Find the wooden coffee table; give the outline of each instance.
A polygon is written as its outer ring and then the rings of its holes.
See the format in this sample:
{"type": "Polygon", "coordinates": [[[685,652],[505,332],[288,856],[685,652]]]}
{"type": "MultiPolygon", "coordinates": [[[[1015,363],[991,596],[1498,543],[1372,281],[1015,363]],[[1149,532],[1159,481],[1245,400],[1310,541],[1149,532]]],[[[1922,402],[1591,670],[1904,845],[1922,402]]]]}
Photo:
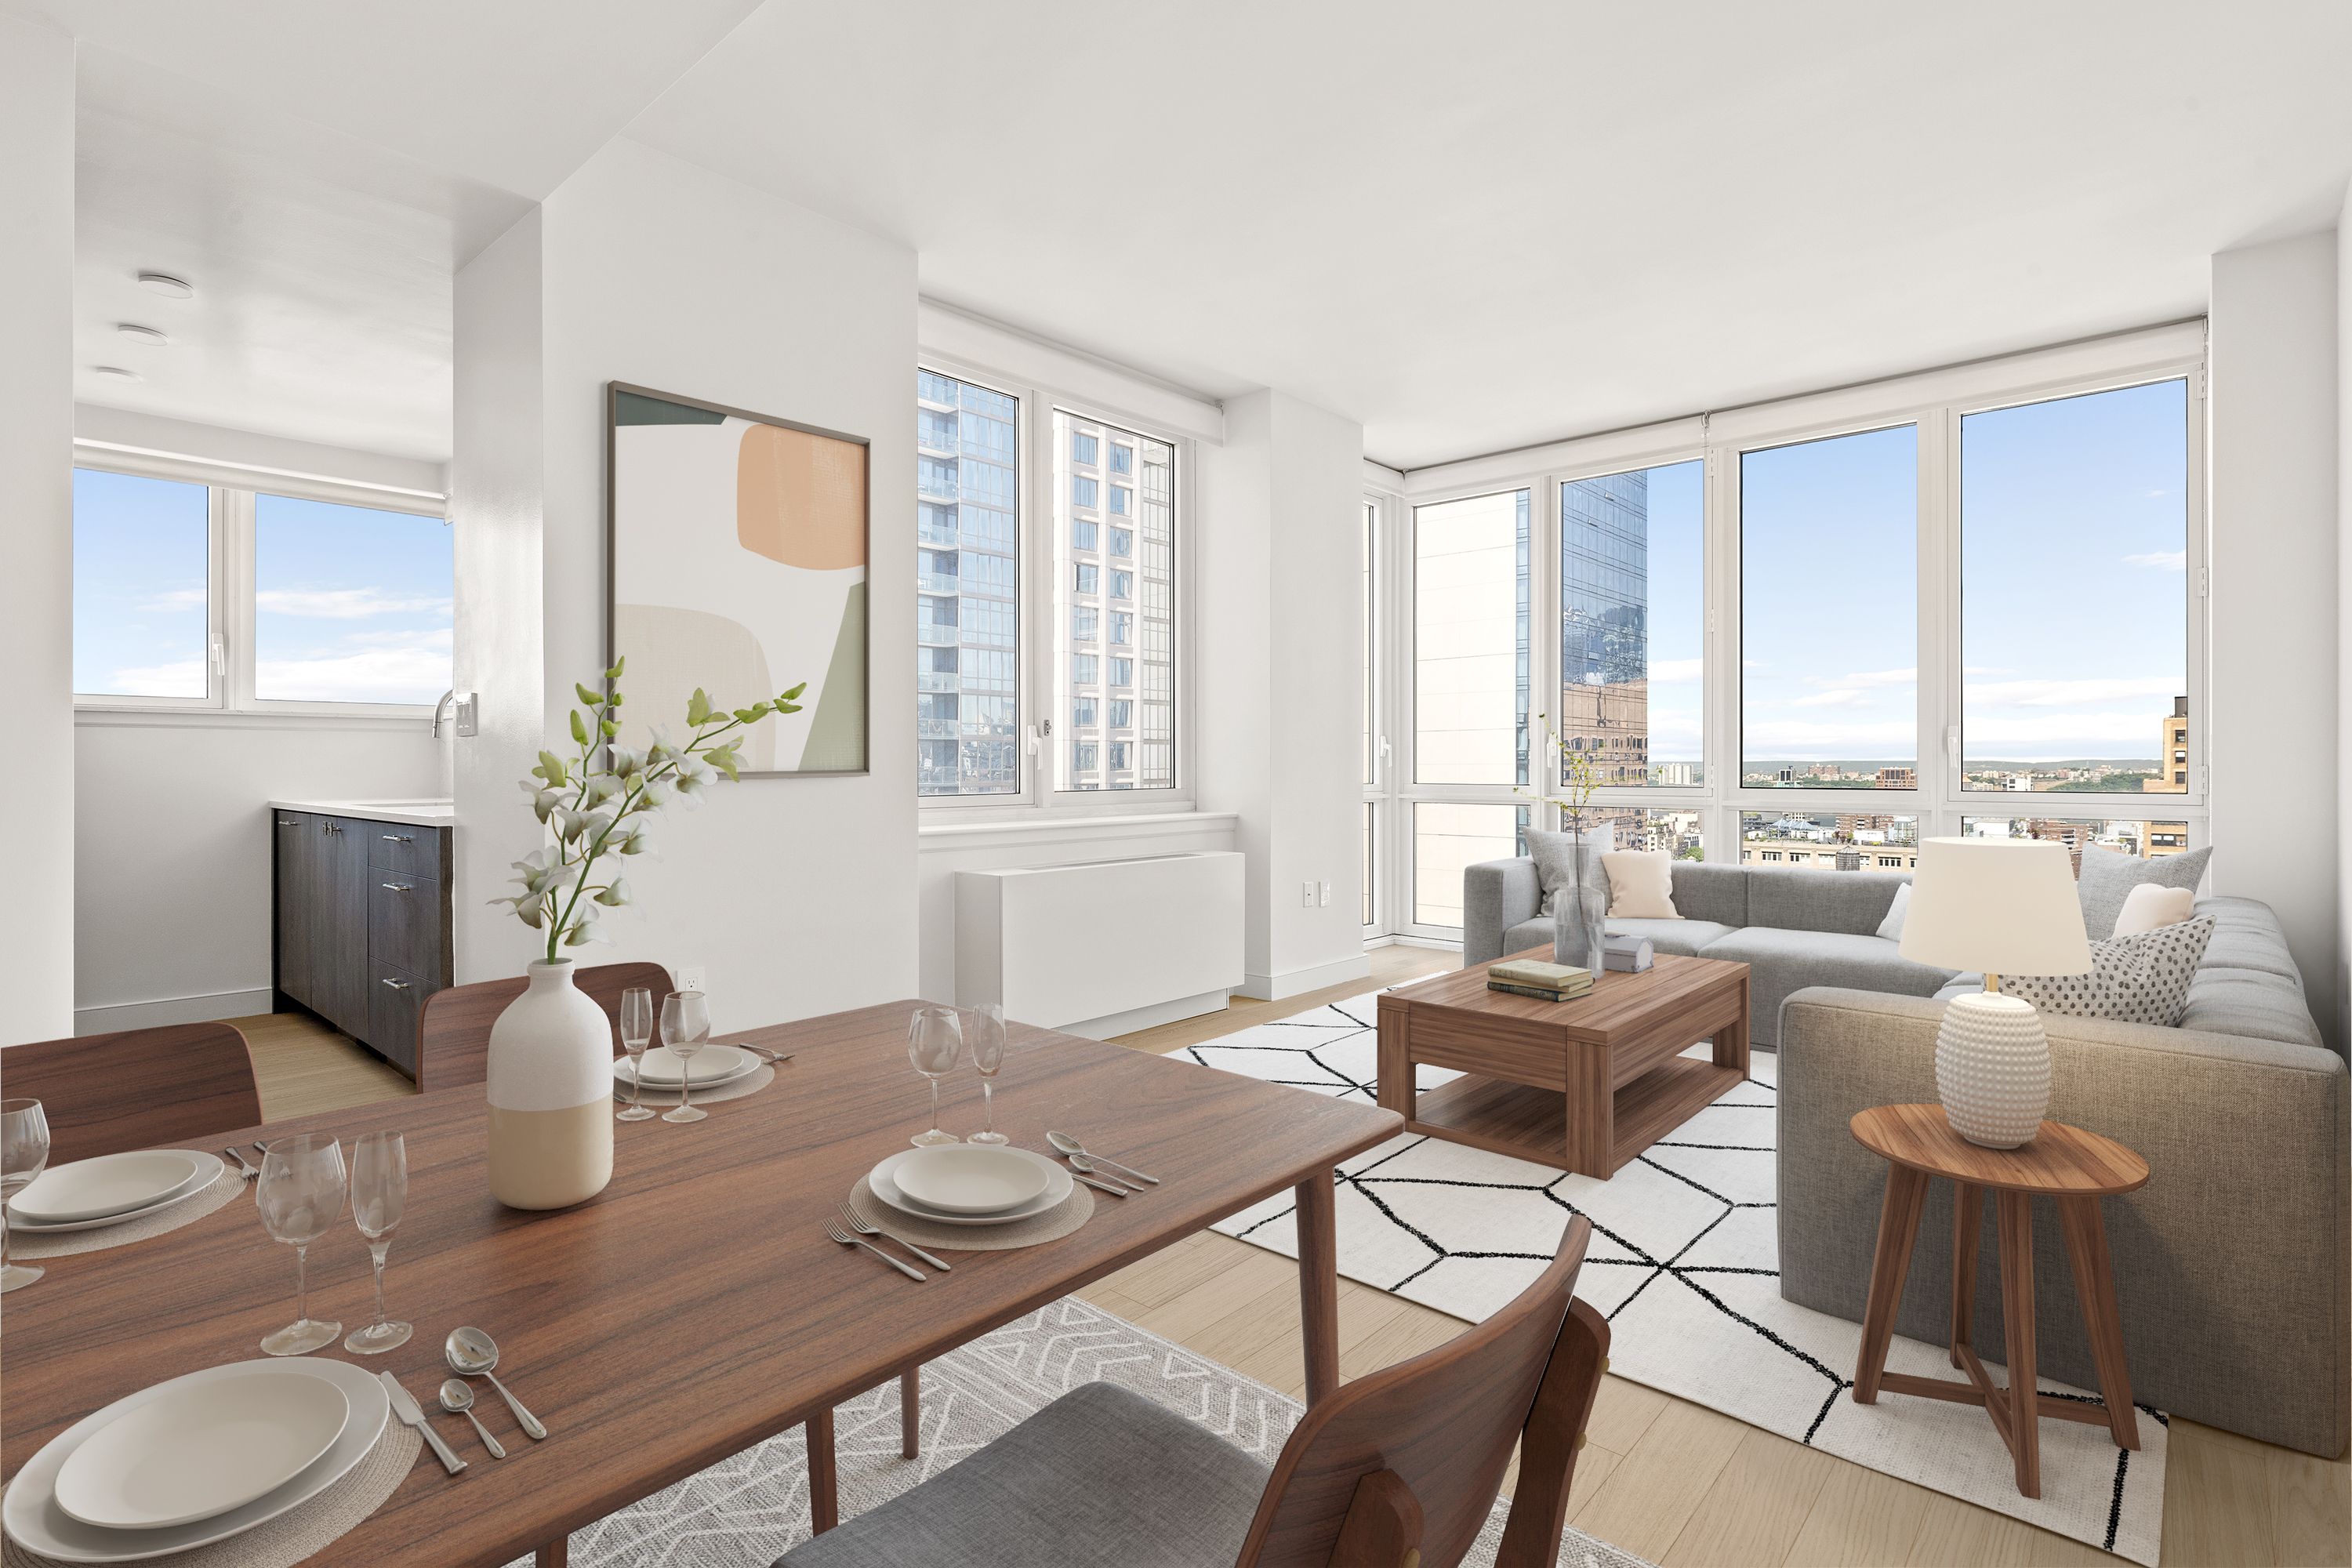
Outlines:
{"type": "MultiPolygon", "coordinates": [[[[1605,1179],[1748,1075],[1749,974],[1748,964],[1661,953],[1646,973],[1602,973],[1586,996],[1559,1003],[1490,991],[1483,964],[1379,995],[1379,1103],[1405,1116],[1409,1130],[1605,1179]],[[1424,1063],[1470,1074],[1424,1094],[1416,1091],[1415,1068],[1424,1063]],[[1703,1038],[1713,1040],[1712,1060],[1681,1055],[1703,1038]]],[[[1549,948],[1508,956],[1549,960],[1549,948]]]]}

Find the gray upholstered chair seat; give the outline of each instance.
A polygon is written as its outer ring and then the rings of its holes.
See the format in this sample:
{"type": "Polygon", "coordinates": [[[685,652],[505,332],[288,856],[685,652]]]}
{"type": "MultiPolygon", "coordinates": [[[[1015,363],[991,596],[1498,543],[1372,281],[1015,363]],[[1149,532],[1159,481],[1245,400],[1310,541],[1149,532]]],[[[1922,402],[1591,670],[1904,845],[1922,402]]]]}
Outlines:
{"type": "MultiPolygon", "coordinates": [[[[1708,944],[1698,956],[1750,964],[1750,1043],[1769,1047],[1777,1044],[1780,1009],[1787,996],[1807,986],[1833,986],[1921,997],[1933,995],[1951,980],[1953,973],[1901,958],[1896,942],[1881,937],[1750,925],[1708,944]]],[[[1814,873],[1826,879],[1846,873],[1814,873]]]]}
{"type": "Polygon", "coordinates": [[[1732,933],[1735,928],[1710,921],[1692,919],[1674,920],[1612,918],[1606,922],[1609,933],[1649,939],[1655,952],[1696,956],[1705,946],[1732,933]]]}
{"type": "Polygon", "coordinates": [[[1234,1447],[1148,1399],[1114,1384],[1089,1383],[1073,1390],[974,1453],[907,1492],[795,1548],[779,1560],[778,1568],[1091,1568],[1114,1563],[1138,1568],[1231,1568],[1266,1487],[1270,1469],[1234,1447]]]}

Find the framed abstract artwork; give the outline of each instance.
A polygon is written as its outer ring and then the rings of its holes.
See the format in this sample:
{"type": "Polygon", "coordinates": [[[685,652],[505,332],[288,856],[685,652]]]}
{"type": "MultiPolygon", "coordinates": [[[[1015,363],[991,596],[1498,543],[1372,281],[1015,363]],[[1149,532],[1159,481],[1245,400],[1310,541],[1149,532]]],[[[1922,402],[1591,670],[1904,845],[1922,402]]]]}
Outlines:
{"type": "Polygon", "coordinates": [[[639,748],[664,733],[679,741],[690,692],[701,686],[717,708],[739,709],[806,681],[801,710],[752,726],[740,753],[744,774],[857,774],[868,771],[869,442],[864,438],[615,382],[608,384],[607,663],[627,658],[622,744],[639,748]]]}

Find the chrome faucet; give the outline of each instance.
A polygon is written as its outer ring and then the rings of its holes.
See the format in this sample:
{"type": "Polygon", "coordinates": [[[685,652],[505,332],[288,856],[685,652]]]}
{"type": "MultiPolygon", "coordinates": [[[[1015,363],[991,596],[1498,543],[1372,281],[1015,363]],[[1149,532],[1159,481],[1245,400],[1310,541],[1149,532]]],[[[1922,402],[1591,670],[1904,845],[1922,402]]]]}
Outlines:
{"type": "Polygon", "coordinates": [[[454,688],[446,691],[436,702],[431,724],[431,737],[437,740],[440,734],[445,717],[453,710],[457,695],[454,688]]]}

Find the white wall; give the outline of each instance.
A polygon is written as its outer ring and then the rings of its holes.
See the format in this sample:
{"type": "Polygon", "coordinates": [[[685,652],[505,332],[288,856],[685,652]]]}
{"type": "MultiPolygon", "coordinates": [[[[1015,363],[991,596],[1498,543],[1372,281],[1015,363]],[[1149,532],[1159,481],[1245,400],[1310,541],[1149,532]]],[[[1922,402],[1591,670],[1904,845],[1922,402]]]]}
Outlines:
{"type": "MultiPolygon", "coordinates": [[[[535,705],[540,735],[558,734],[576,681],[604,664],[604,384],[615,379],[871,437],[871,773],[866,777],[751,779],[719,788],[702,808],[673,808],[656,827],[661,849],[627,868],[641,907],[604,922],[614,944],[590,950],[593,961],[641,956],[704,968],[719,1028],[808,1016],[912,994],[916,982],[915,737],[899,701],[913,687],[915,261],[912,252],[621,139],[604,148],[542,204],[535,246],[511,233],[459,276],[457,344],[459,399],[452,480],[461,563],[497,557],[502,591],[486,595],[461,575],[460,599],[476,598],[459,635],[480,639],[468,673],[498,716],[491,745],[461,742],[456,782],[462,857],[457,896],[461,909],[498,894],[506,862],[534,847],[540,833],[516,786],[538,742],[520,733],[535,705]],[[483,649],[511,647],[515,662],[484,660],[483,649]],[[529,321],[538,323],[537,373],[531,375],[529,321]]],[[[459,980],[515,971],[529,955],[519,927],[460,919],[459,980]]]]}
{"type": "Polygon", "coordinates": [[[2336,294],[2337,453],[2338,479],[2336,609],[2337,731],[2336,820],[2337,824],[2337,942],[2334,973],[2335,1026],[2338,1040],[2352,1040],[2352,637],[2344,628],[2352,616],[2352,185],[2348,187],[2336,228],[2337,290],[2336,294]]]}
{"type": "Polygon", "coordinates": [[[2212,258],[2209,483],[2212,548],[2210,728],[2212,891],[2260,899],[2278,911],[2319,1022],[2340,1043],[2339,973],[2338,498],[2338,254],[2333,232],[2221,252],[2212,258]]]}
{"type": "Polygon", "coordinates": [[[1360,426],[1277,392],[1261,391],[1226,402],[1224,445],[1202,452],[1203,521],[1198,549],[1198,798],[1202,807],[1238,815],[1238,846],[1248,857],[1247,993],[1276,999],[1366,974],[1360,913],[1360,689],[1363,638],[1359,580],[1363,467],[1360,426]],[[1302,883],[1317,885],[1317,903],[1302,904],[1302,883]],[[1320,884],[1328,881],[1331,901],[1320,902],[1320,884]]]}
{"type": "Polygon", "coordinates": [[[72,1034],[74,929],[73,802],[58,786],[58,772],[72,747],[70,616],[73,262],[74,258],[74,44],[66,34],[0,15],[0,649],[10,689],[9,742],[21,793],[15,805],[20,826],[9,845],[6,896],[0,906],[0,1045],[72,1034]]]}

